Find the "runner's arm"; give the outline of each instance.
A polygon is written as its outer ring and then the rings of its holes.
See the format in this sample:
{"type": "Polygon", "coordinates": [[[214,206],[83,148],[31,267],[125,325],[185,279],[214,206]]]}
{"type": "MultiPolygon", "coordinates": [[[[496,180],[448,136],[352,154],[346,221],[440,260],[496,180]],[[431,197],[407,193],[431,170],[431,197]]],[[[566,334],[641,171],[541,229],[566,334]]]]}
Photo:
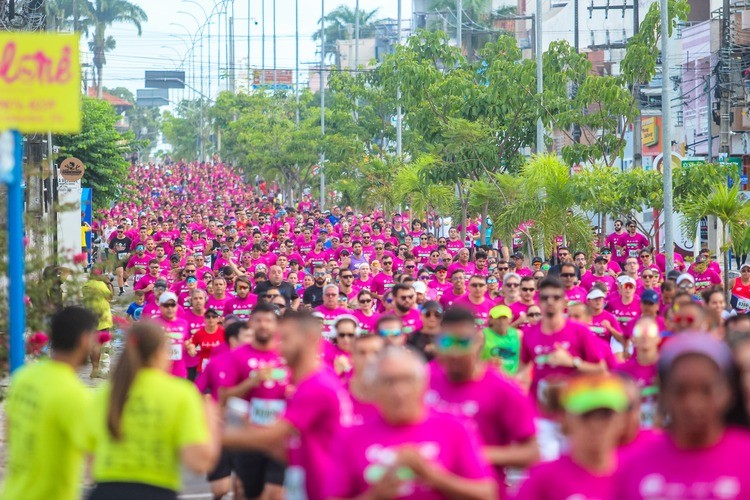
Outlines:
{"type": "Polygon", "coordinates": [[[493,465],[525,468],[539,460],[539,448],[535,438],[532,437],[524,441],[504,446],[486,446],[482,448],[483,455],[486,460],[493,465]]]}
{"type": "Polygon", "coordinates": [[[225,427],[221,440],[222,445],[231,449],[253,449],[276,454],[283,451],[286,445],[285,440],[294,432],[295,428],[291,423],[283,418],[268,426],[263,427],[247,425],[243,427],[225,427]]]}

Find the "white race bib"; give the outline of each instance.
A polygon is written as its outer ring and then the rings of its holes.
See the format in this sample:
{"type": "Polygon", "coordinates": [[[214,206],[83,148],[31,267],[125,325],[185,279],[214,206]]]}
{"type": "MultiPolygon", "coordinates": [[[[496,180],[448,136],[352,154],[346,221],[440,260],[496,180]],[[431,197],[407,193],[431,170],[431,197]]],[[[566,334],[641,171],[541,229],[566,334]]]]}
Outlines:
{"type": "Polygon", "coordinates": [[[739,310],[750,310],[750,300],[742,298],[740,298],[739,300],[738,298],[736,309],[739,310]]]}
{"type": "Polygon", "coordinates": [[[291,466],[286,469],[284,482],[285,500],[307,500],[307,497],[305,484],[306,480],[305,476],[305,472],[303,468],[299,466],[291,466]]]}
{"type": "Polygon", "coordinates": [[[250,413],[250,421],[255,424],[266,426],[270,425],[277,421],[286,408],[286,401],[269,399],[253,398],[250,403],[251,408],[250,413]]]}
{"type": "Polygon", "coordinates": [[[135,274],[134,277],[134,284],[138,283],[138,282],[141,278],[145,276],[145,274],[135,274]]]}
{"type": "Polygon", "coordinates": [[[169,359],[173,361],[182,360],[183,356],[183,346],[179,344],[171,344],[170,349],[170,357],[169,359]]]}
{"type": "Polygon", "coordinates": [[[630,250],[629,253],[629,257],[638,257],[638,253],[640,253],[636,250],[630,250]]]}

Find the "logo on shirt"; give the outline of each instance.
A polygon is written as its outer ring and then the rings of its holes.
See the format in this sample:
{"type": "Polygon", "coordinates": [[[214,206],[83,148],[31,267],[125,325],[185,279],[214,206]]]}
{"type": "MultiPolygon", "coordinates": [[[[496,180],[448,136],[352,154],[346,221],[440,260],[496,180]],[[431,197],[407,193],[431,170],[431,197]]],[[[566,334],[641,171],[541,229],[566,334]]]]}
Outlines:
{"type": "Polygon", "coordinates": [[[642,479],[639,485],[639,492],[643,498],[675,499],[694,498],[711,498],[721,500],[727,500],[736,499],[741,492],[740,481],[736,477],[721,476],[710,482],[696,482],[689,484],[668,482],[666,478],[660,474],[656,473],[648,475],[642,479]]]}

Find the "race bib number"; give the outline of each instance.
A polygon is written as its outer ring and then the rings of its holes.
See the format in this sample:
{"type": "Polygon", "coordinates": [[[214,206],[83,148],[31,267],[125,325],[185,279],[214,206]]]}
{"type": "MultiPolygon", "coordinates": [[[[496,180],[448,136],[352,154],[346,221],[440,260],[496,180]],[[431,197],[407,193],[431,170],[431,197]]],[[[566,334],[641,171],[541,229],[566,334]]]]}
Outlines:
{"type": "Polygon", "coordinates": [[[178,344],[172,344],[170,347],[170,357],[169,359],[173,361],[182,360],[183,356],[183,349],[182,345],[178,344]]]}
{"type": "Polygon", "coordinates": [[[145,274],[135,274],[134,277],[134,284],[138,282],[141,278],[145,276],[145,274]]]}
{"type": "Polygon", "coordinates": [[[736,309],[739,310],[744,310],[742,311],[750,310],[750,299],[741,298],[739,300],[738,298],[736,309]]]}
{"type": "Polygon", "coordinates": [[[629,250],[629,254],[628,252],[629,257],[638,257],[638,251],[636,250],[629,250]]]}
{"type": "Polygon", "coordinates": [[[657,409],[657,405],[656,401],[645,401],[641,403],[641,427],[644,428],[649,429],[654,427],[656,422],[657,409]]]}
{"type": "Polygon", "coordinates": [[[117,258],[120,260],[124,260],[128,255],[128,253],[126,252],[118,252],[117,254],[117,258]]]}
{"type": "Polygon", "coordinates": [[[266,426],[270,425],[277,421],[286,408],[286,401],[269,399],[253,398],[251,401],[250,421],[255,424],[266,426]]]}
{"type": "Polygon", "coordinates": [[[307,497],[305,485],[306,478],[304,469],[299,466],[291,466],[286,469],[284,482],[285,496],[285,500],[307,500],[307,497]]]}

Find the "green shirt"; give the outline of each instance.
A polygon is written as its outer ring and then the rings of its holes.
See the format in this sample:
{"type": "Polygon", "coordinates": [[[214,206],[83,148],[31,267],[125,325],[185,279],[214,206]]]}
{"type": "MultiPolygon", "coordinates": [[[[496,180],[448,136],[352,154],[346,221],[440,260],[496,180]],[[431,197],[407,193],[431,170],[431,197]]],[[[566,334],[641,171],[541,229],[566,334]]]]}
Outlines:
{"type": "Polygon", "coordinates": [[[201,395],[193,383],[152,368],[146,368],[139,371],[130,389],[121,420],[121,440],[115,441],[107,429],[107,415],[111,385],[107,384],[94,397],[91,414],[91,425],[93,436],[92,450],[94,454],[93,478],[98,482],[133,482],[151,485],[176,491],[180,491],[180,450],[186,446],[207,443],[210,439],[201,395]]]}
{"type": "Polygon", "coordinates": [[[482,360],[499,360],[503,372],[507,375],[515,375],[519,369],[520,346],[520,336],[517,329],[509,327],[505,335],[500,335],[490,328],[483,329],[485,340],[482,355],[482,360]]]}
{"type": "Polygon", "coordinates": [[[88,427],[84,424],[90,405],[91,393],[79,379],[71,366],[52,360],[44,360],[20,368],[12,378],[5,409],[7,417],[8,447],[7,477],[0,491],[0,498],[7,500],[79,499],[81,494],[83,456],[89,436],[88,427]]]}

